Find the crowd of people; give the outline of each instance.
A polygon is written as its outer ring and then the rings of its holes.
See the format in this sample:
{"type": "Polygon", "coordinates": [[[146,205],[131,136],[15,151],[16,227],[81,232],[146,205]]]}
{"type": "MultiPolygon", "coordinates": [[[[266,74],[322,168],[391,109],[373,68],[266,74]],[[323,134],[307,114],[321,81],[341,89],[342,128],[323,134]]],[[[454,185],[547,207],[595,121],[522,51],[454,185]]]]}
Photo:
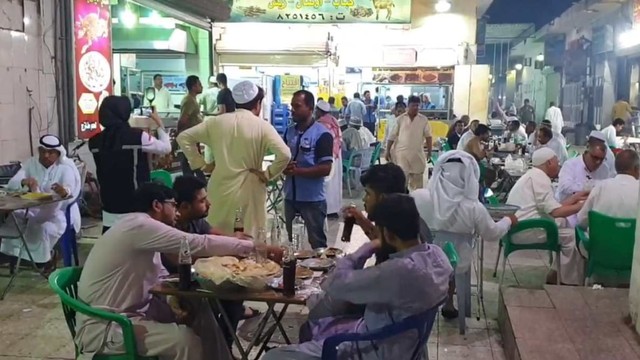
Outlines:
{"type": "MultiPolygon", "coordinates": [[[[219,74],[205,91],[197,77],[187,78],[188,93],[182,102],[176,144],[172,144],[162,122],[155,112],[149,116],[158,126],[157,137],[130,126],[131,103],[126,97],[108,96],[98,110],[103,131],[88,141],[95,161],[103,205],[103,234],[90,251],[78,285],[78,296],[89,305],[129,316],[133,322],[139,355],[179,360],[232,359],[233,330],[241,319],[256,315],[237,300],[222,303],[232,327],[222,326],[220,310],[206,302],[182,298],[179,305],[189,311],[178,315],[167,300],[148,291],[176,268],[181,241],[188,243],[193,257],[228,256],[246,257],[257,250],[253,238],[267,227],[267,185],[283,176],[285,226],[291,242],[295,217],[303,218],[310,246],[315,249],[329,245],[325,225],[327,215],[336,211],[354,219],[370,241],[339,260],[322,285],[322,291],[308,299],[309,315],[300,332],[300,343],[267,351],[265,359],[321,359],[323,341],[333,334],[371,331],[439,306],[445,319],[459,317],[453,301],[456,286],[452,268],[441,247],[452,242],[467,267],[475,235],[489,242],[497,242],[521,221],[540,218],[553,219],[559,228],[561,274],[550,271],[547,282],[582,285],[587,249],[576,244],[574,227],[588,228],[588,212],[595,211],[617,218],[635,218],[637,212],[640,160],[636,151],[622,150],[615,157],[610,148],[611,131],[618,132],[625,125],[614,119],[612,129],[590,133],[585,153],[569,159],[559,117],[553,103],[539,127],[528,100],[517,114],[498,112],[490,116],[508,124],[503,139],[519,144],[529,152],[532,167],[519,179],[509,193],[505,203],[519,207],[516,213],[495,222],[484,205],[482,163],[492,155],[490,127],[465,115],[454,123],[445,139],[450,149],[437,158],[430,181],[424,186],[425,171],[434,145],[429,120],[419,112],[424,99],[413,95],[394,104],[395,121],[386,138],[386,163],[372,166],[359,179],[364,189],[364,209],[342,208],[342,160],[346,153],[377,146],[375,110],[382,100],[377,96],[354,94],[353,100],[341,99],[343,106],[338,112],[334,97],[325,102],[306,90],[296,91],[291,98],[292,123],[281,137],[269,123],[260,118],[265,89],[245,80],[228,89],[225,74],[219,74]],[[174,146],[180,147],[183,175],[176,178],[172,188],[150,181],[149,154],[168,154],[174,146]],[[364,268],[365,261],[375,255],[376,265],[364,268]],[[244,231],[236,231],[239,219],[244,231]],[[200,152],[204,144],[209,153],[200,152]]],[[[27,244],[37,264],[50,262],[53,247],[66,228],[65,208],[70,205],[73,227],[79,227],[80,216],[74,201],[82,189],[80,173],[58,138],[49,134],[40,139],[37,155],[27,161],[9,184],[10,189],[26,188],[34,192],[52,192],[67,200],[24,214],[27,244]]],[[[123,336],[117,326],[79,315],[75,342],[83,354],[115,354],[123,351],[123,336]]],[[[418,341],[413,335],[390,341],[339,347],[341,357],[360,353],[361,357],[400,358],[418,341]]],[[[512,241],[522,244],[546,242],[546,234],[535,229],[516,234],[512,241]]],[[[3,238],[0,249],[5,259],[20,257],[20,242],[3,238]]],[[[267,257],[280,263],[284,251],[276,244],[267,246],[267,257]]]]}

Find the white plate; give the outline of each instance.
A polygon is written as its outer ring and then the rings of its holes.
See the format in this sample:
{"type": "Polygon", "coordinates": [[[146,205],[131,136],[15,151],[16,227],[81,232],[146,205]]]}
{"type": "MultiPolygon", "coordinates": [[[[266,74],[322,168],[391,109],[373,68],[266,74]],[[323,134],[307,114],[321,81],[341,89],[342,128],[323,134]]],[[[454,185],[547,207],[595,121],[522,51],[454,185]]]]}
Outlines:
{"type": "Polygon", "coordinates": [[[81,82],[90,92],[98,93],[106,89],[111,79],[111,68],[108,60],[100,53],[95,51],[91,51],[82,56],[78,65],[78,70],[81,82]]]}
{"type": "Polygon", "coordinates": [[[329,269],[335,265],[335,261],[331,259],[327,258],[310,258],[312,259],[307,259],[301,262],[300,265],[301,266],[308,268],[312,270],[320,270],[320,271],[329,269]]]}

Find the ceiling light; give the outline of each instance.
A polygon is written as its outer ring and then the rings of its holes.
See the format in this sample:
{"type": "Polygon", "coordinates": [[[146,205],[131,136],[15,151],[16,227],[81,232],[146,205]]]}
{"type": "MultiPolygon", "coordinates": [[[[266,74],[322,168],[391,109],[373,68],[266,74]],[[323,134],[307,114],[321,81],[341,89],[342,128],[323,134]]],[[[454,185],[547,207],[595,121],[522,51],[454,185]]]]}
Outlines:
{"type": "Polygon", "coordinates": [[[521,71],[523,69],[523,65],[519,63],[517,63],[518,64],[515,64],[514,68],[516,69],[514,70],[521,71]]]}
{"type": "Polygon", "coordinates": [[[125,10],[120,13],[120,18],[122,22],[123,25],[128,28],[133,28],[136,24],[138,20],[136,14],[135,14],[128,8],[125,9],[125,10]]]}
{"type": "Polygon", "coordinates": [[[536,56],[536,61],[541,62],[545,61],[544,60],[544,54],[540,53],[540,54],[536,56]]]}
{"type": "Polygon", "coordinates": [[[28,26],[30,23],[30,18],[28,17],[24,17],[23,20],[24,25],[28,26]]]}
{"type": "Polygon", "coordinates": [[[447,12],[451,9],[451,4],[449,0],[438,0],[438,1],[435,5],[435,9],[438,13],[442,13],[447,12]]]}

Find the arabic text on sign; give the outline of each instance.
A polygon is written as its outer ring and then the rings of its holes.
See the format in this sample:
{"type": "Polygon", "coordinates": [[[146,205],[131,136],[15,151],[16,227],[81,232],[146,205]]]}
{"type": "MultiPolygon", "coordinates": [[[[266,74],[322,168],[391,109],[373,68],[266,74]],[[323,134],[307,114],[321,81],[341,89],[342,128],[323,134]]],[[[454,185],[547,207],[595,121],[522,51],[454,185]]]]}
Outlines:
{"type": "MultiPolygon", "coordinates": [[[[295,2],[295,6],[297,9],[308,8],[313,8],[317,9],[321,8],[324,4],[324,0],[299,0],[295,2]]],[[[355,6],[355,0],[333,0],[329,3],[337,9],[341,7],[347,8],[351,8],[355,6]]],[[[271,0],[267,6],[270,9],[276,9],[283,10],[287,8],[287,0],[271,0]]]]}
{"type": "Polygon", "coordinates": [[[326,16],[323,14],[312,14],[290,13],[286,13],[284,14],[280,14],[277,16],[277,20],[312,20],[310,21],[317,20],[324,21],[327,19],[331,21],[335,20],[342,21],[346,19],[345,14],[339,13],[336,15],[330,15],[326,16]]]}

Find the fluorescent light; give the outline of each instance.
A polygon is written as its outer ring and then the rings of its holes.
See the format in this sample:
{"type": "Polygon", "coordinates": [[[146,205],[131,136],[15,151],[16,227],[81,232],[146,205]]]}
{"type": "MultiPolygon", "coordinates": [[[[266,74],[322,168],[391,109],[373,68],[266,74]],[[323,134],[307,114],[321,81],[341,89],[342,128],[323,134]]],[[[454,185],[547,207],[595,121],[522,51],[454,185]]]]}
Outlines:
{"type": "Polygon", "coordinates": [[[136,24],[138,20],[136,15],[128,8],[126,9],[120,13],[120,17],[122,22],[125,27],[129,28],[133,28],[136,24]]]}
{"type": "Polygon", "coordinates": [[[23,20],[24,25],[27,26],[30,24],[30,18],[28,17],[24,17],[23,20]]]}
{"type": "Polygon", "coordinates": [[[621,48],[627,48],[635,46],[640,44],[640,28],[635,28],[620,34],[618,40],[619,44],[621,48]]]}
{"type": "Polygon", "coordinates": [[[536,61],[541,62],[545,61],[544,60],[544,54],[540,53],[540,54],[536,56],[536,61]]]}
{"type": "Polygon", "coordinates": [[[435,5],[435,9],[438,13],[442,13],[447,12],[451,9],[451,4],[449,0],[438,0],[438,1],[435,5]]]}
{"type": "Polygon", "coordinates": [[[517,63],[518,64],[515,64],[514,68],[516,69],[514,70],[521,71],[523,69],[523,65],[519,63],[517,63]]]}

